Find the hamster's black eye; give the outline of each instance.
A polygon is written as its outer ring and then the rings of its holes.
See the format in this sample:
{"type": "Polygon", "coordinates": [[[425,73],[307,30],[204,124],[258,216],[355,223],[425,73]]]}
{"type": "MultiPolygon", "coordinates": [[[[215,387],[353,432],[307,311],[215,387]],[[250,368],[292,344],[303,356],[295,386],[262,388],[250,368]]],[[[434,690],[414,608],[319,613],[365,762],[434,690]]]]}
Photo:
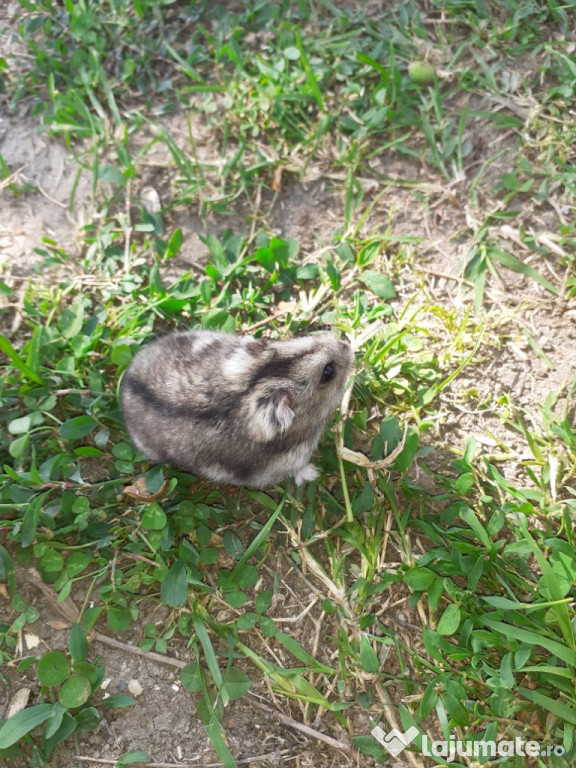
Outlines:
{"type": "Polygon", "coordinates": [[[329,381],[332,377],[334,373],[334,367],[333,363],[328,363],[324,368],[321,377],[321,382],[325,382],[329,381]]]}

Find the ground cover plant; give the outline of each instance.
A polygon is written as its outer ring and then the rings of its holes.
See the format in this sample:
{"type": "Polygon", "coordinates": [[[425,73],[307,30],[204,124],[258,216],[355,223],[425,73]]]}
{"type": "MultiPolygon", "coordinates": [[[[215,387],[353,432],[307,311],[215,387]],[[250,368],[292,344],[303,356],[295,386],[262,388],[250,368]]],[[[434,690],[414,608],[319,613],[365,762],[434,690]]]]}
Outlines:
{"type": "MultiPolygon", "coordinates": [[[[572,2],[408,2],[403,4],[304,2],[65,1],[17,0],[2,32],[6,50],[0,59],[1,99],[11,115],[29,109],[35,125],[74,158],[66,210],[85,210],[74,244],[48,232],[25,257],[4,259],[0,285],[0,456],[0,681],[0,756],[9,766],[76,766],[107,759],[109,764],[265,764],[418,766],[441,765],[570,766],[576,757],[575,488],[574,246],[576,45],[572,2]],[[170,468],[151,466],[130,442],[122,425],[118,394],[121,377],[140,344],[161,331],[196,327],[279,337],[329,328],[350,338],[357,358],[353,386],[318,451],[322,477],[307,486],[231,492],[170,468]],[[176,726],[160,734],[155,717],[171,700],[119,686],[108,696],[107,661],[115,640],[126,656],[174,666],[177,688],[201,727],[179,742],[176,726]],[[397,755],[371,735],[372,728],[416,730],[411,744],[397,755]],[[43,647],[30,641],[40,623],[38,595],[47,595],[52,624],[43,647]],[[143,725],[122,741],[107,737],[111,722],[124,730],[133,710],[143,725]],[[427,743],[452,740],[467,744],[468,754],[430,753],[427,743]],[[298,739],[256,730],[263,715],[298,739]],[[497,756],[474,754],[474,744],[504,742],[497,756]],[[512,751],[518,740],[539,745],[533,754],[512,751]],[[30,699],[8,708],[23,688],[30,699]]],[[[46,194],[45,183],[19,167],[0,145],[2,216],[46,194]]]]}

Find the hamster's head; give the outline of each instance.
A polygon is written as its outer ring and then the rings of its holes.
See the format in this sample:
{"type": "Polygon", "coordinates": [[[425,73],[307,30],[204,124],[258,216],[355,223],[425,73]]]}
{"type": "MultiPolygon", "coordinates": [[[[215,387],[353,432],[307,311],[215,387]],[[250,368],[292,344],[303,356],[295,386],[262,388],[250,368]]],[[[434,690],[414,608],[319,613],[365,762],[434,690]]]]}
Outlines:
{"type": "Polygon", "coordinates": [[[295,440],[316,440],[328,418],[339,404],[352,371],[353,355],[350,345],[331,334],[325,333],[306,337],[299,337],[267,344],[260,360],[252,370],[250,385],[250,421],[252,436],[260,441],[269,441],[289,432],[295,440]]]}

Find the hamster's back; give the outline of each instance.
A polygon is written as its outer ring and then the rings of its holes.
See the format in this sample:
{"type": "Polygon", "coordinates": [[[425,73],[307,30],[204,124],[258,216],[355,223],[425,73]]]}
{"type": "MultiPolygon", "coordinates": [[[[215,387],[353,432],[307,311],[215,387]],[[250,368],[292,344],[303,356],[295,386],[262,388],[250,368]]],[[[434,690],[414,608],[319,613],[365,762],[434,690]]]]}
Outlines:
{"type": "Polygon", "coordinates": [[[125,374],[121,394],[125,423],[134,442],[145,455],[156,462],[171,463],[187,471],[227,484],[244,484],[264,487],[282,479],[307,463],[329,416],[336,406],[351,368],[352,354],[348,345],[327,334],[274,342],[211,331],[174,332],[157,339],[138,352],[125,374]],[[330,381],[323,382],[325,368],[330,370],[330,381]]]}

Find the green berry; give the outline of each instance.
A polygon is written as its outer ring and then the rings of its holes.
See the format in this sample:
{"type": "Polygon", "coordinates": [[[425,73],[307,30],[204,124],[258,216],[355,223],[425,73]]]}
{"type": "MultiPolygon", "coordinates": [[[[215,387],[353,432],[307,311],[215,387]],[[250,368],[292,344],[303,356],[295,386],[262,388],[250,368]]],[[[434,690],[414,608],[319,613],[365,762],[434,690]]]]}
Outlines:
{"type": "Polygon", "coordinates": [[[431,64],[424,62],[413,62],[409,65],[408,72],[410,80],[415,83],[421,85],[426,85],[431,83],[434,81],[435,73],[435,69],[431,64]]]}

